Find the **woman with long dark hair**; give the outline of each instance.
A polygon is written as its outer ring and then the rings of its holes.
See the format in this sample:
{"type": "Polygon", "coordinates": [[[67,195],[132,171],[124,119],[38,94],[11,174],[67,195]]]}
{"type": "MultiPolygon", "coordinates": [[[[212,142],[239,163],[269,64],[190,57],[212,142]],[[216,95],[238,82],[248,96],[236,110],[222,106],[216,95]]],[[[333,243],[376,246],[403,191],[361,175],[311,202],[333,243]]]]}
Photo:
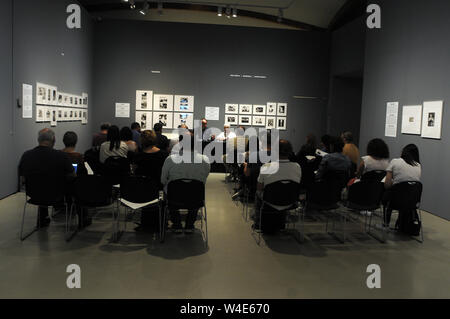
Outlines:
{"type": "Polygon", "coordinates": [[[114,125],[109,128],[107,135],[107,141],[102,144],[100,150],[100,163],[104,163],[108,157],[122,157],[126,158],[129,150],[127,145],[125,142],[121,141],[119,128],[114,125]]]}
{"type": "Polygon", "coordinates": [[[370,141],[367,146],[367,155],[362,157],[360,164],[357,171],[357,177],[360,177],[366,173],[371,171],[380,170],[385,171],[389,165],[389,149],[387,144],[383,140],[379,138],[375,138],[370,141]]]}
{"type": "Polygon", "coordinates": [[[136,152],[138,151],[138,147],[136,142],[133,139],[133,133],[130,127],[124,126],[120,131],[120,137],[121,141],[125,142],[127,145],[130,152],[136,152]]]}

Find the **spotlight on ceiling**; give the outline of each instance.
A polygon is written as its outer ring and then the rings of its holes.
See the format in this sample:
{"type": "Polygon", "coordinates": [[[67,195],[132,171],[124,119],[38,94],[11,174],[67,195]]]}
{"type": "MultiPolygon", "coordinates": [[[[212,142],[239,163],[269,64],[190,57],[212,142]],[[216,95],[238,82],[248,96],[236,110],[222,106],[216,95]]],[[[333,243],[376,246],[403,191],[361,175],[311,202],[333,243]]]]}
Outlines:
{"type": "Polygon", "coordinates": [[[278,23],[281,23],[283,19],[283,11],[280,7],[277,20],[278,23]]]}
{"type": "Polygon", "coordinates": [[[135,7],[135,0],[128,0],[130,1],[126,1],[130,3],[130,7],[131,9],[135,9],[136,5],[135,7]]]}
{"type": "Polygon", "coordinates": [[[218,7],[218,12],[217,14],[220,18],[222,15],[223,7],[221,6],[218,7]]]}
{"type": "Polygon", "coordinates": [[[235,18],[237,17],[237,8],[233,8],[233,12],[232,17],[235,18]]]}
{"type": "Polygon", "coordinates": [[[227,4],[226,10],[226,14],[227,18],[230,18],[231,16],[231,7],[228,5],[227,4]]]}
{"type": "Polygon", "coordinates": [[[146,15],[148,13],[149,9],[149,5],[148,1],[145,1],[143,7],[142,11],[141,9],[140,12],[142,15],[146,15]]]}
{"type": "Polygon", "coordinates": [[[163,4],[162,2],[158,2],[157,9],[158,7],[158,13],[159,15],[163,15],[163,4]]]}

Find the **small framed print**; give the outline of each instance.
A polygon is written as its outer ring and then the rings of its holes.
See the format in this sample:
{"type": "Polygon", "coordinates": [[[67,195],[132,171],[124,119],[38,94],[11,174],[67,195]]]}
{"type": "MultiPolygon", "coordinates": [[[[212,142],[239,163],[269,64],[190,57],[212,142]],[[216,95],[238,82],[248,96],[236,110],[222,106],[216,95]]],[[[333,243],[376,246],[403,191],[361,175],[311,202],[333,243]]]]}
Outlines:
{"type": "Polygon", "coordinates": [[[276,129],[276,118],[277,117],[273,116],[268,117],[270,116],[266,117],[266,129],[276,129]]]}
{"type": "Polygon", "coordinates": [[[273,102],[268,102],[267,105],[266,111],[266,115],[271,116],[276,116],[277,114],[277,103],[273,102]]]}
{"type": "Polygon", "coordinates": [[[277,127],[275,127],[279,130],[286,130],[287,128],[287,118],[285,117],[277,117],[277,127]]]}
{"type": "Polygon", "coordinates": [[[172,112],[173,110],[173,105],[174,99],[173,95],[159,94],[155,94],[154,97],[153,109],[154,111],[167,112],[172,112]]]}
{"type": "Polygon", "coordinates": [[[230,114],[225,114],[225,125],[238,125],[238,115],[230,114]]]}
{"type": "Polygon", "coordinates": [[[421,136],[424,138],[441,139],[442,127],[443,100],[439,101],[428,101],[423,103],[423,114],[421,136]]]}
{"type": "Polygon", "coordinates": [[[253,115],[266,115],[266,105],[253,105],[253,115]]]}
{"type": "Polygon", "coordinates": [[[45,110],[43,106],[38,105],[37,107],[36,105],[36,122],[44,122],[44,112],[45,110]]]}
{"type": "Polygon", "coordinates": [[[287,116],[287,103],[278,103],[277,106],[277,116],[287,116]]]}
{"type": "Polygon", "coordinates": [[[86,93],[82,93],[83,105],[82,103],[83,107],[84,108],[88,108],[88,94],[86,93]]]}
{"type": "Polygon", "coordinates": [[[87,124],[87,112],[88,114],[87,110],[84,110],[82,114],[82,120],[81,120],[83,125],[86,124],[87,124]]]}
{"type": "Polygon", "coordinates": [[[242,115],[240,115],[239,118],[239,125],[247,126],[251,126],[252,124],[252,116],[242,115]]]}
{"type": "Polygon", "coordinates": [[[193,126],[194,121],[194,117],[193,113],[174,113],[173,116],[173,127],[176,128],[177,128],[181,125],[185,125],[189,128],[187,129],[192,129],[194,125],[193,126]]]}
{"type": "Polygon", "coordinates": [[[239,112],[239,105],[237,104],[226,104],[225,107],[225,114],[238,114],[239,112]]]}
{"type": "Polygon", "coordinates": [[[50,107],[45,107],[44,110],[44,122],[51,122],[52,112],[52,108],[50,107]]]}
{"type": "Polygon", "coordinates": [[[240,104],[239,107],[239,114],[247,114],[251,115],[252,113],[252,105],[246,104],[240,104]]]}
{"type": "Polygon", "coordinates": [[[136,93],[136,110],[139,111],[148,111],[153,109],[153,91],[149,91],[137,90],[136,93]]]}
{"type": "Polygon", "coordinates": [[[191,113],[194,112],[194,96],[179,95],[175,95],[175,100],[174,111],[179,112],[187,112],[191,113]]]}
{"type": "Polygon", "coordinates": [[[264,116],[259,116],[253,115],[252,119],[253,119],[252,125],[255,126],[266,126],[266,117],[264,116]]]}
{"type": "Polygon", "coordinates": [[[57,121],[62,121],[63,119],[63,108],[57,108],[57,121]]]}
{"type": "Polygon", "coordinates": [[[36,89],[36,104],[40,105],[44,105],[47,104],[47,85],[37,82],[36,89]]]}
{"type": "Polygon", "coordinates": [[[175,113],[169,112],[153,112],[153,124],[160,123],[164,124],[163,125],[163,128],[168,129],[172,129],[173,127],[173,114],[175,113]]]}
{"type": "Polygon", "coordinates": [[[57,126],[57,113],[58,109],[57,108],[53,108],[49,111],[51,111],[51,126],[53,127],[57,126]]]}

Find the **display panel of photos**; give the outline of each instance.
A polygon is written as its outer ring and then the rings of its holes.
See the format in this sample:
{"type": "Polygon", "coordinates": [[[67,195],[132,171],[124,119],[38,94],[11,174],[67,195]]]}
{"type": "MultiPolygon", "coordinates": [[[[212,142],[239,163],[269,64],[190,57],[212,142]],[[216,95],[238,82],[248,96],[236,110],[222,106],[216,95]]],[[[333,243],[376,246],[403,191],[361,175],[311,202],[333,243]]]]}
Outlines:
{"type": "Polygon", "coordinates": [[[238,125],[258,127],[264,127],[267,129],[274,129],[287,130],[287,103],[268,102],[265,104],[225,104],[225,125],[238,125]]]}

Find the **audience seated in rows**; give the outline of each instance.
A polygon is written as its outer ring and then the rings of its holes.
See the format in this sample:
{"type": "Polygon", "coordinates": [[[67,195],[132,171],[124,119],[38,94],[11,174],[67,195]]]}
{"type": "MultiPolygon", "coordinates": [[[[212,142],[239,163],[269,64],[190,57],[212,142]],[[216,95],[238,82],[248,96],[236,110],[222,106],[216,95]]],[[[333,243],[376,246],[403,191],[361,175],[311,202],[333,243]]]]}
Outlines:
{"type": "Polygon", "coordinates": [[[330,144],[330,153],[324,156],[321,161],[318,170],[316,174],[316,180],[326,179],[327,175],[336,172],[342,172],[348,175],[346,178],[347,180],[350,178],[351,174],[352,165],[350,160],[347,156],[343,154],[344,143],[341,138],[337,137],[332,137],[330,144]]]}
{"type": "Polygon", "coordinates": [[[129,150],[127,144],[120,139],[120,134],[118,126],[112,125],[108,130],[107,137],[107,141],[102,144],[100,148],[100,152],[99,157],[100,163],[104,164],[106,160],[110,157],[122,157],[127,158],[129,150]]]}
{"type": "Polygon", "coordinates": [[[376,138],[368,142],[367,149],[367,155],[362,157],[356,175],[359,178],[366,173],[373,171],[385,171],[389,164],[389,149],[386,143],[382,139],[376,138]]]}

